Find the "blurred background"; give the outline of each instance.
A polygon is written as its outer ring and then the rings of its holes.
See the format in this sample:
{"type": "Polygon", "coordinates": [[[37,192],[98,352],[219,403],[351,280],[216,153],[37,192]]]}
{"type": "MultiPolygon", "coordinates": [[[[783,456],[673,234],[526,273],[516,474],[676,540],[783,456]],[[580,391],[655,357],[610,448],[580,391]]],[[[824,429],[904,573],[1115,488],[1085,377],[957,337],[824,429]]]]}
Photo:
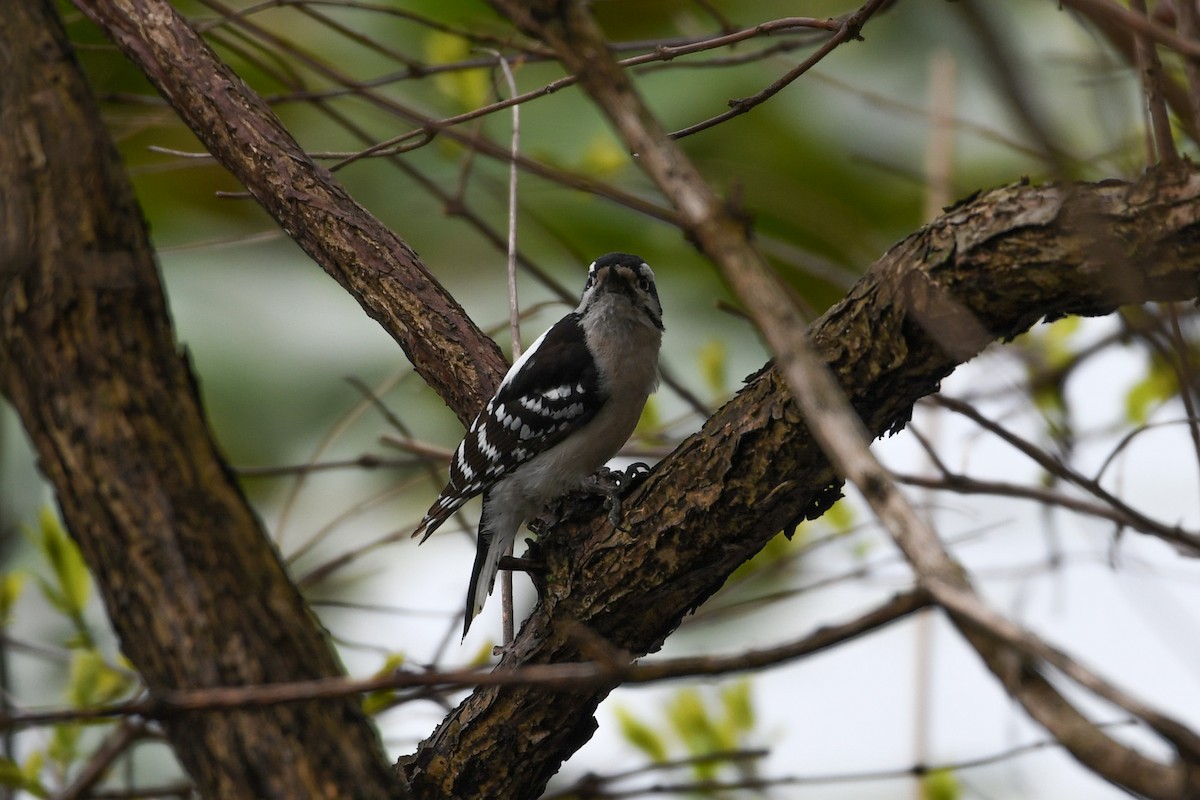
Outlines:
{"type": "MultiPolygon", "coordinates": [[[[60,9],[133,180],[156,244],[180,344],[190,353],[216,437],[353,676],[368,676],[403,663],[449,668],[486,661],[500,634],[497,596],[460,646],[461,606],[473,555],[477,501],[421,548],[408,535],[443,484],[445,460],[463,433],[458,421],[410,369],[398,346],[259,209],[209,157],[135,69],[66,2],[60,9]]],[[[891,246],[967,194],[1015,181],[1134,179],[1147,164],[1139,78],[1111,27],[1051,0],[998,3],[907,0],[876,14],[862,34],[753,111],[681,140],[703,173],[752,223],[758,245],[816,318],[891,246]]],[[[598,735],[565,766],[547,794],[565,793],[591,773],[609,796],[1044,798],[1125,796],[1077,765],[1014,705],[939,614],[924,614],[813,658],[739,677],[621,689],[601,707],[598,735]]],[[[363,205],[404,238],[479,324],[509,351],[504,245],[511,114],[499,110],[422,137],[426,125],[481,108],[508,94],[494,51],[507,55],[522,93],[560,79],[562,71],[479,1],[176,2],[177,6],[363,205]],[[409,134],[393,148],[339,165],[365,148],[409,134]]],[[[923,403],[909,429],[876,445],[990,602],[1133,693],[1186,722],[1200,726],[1200,566],[1152,537],[1118,528],[1109,502],[1067,482],[960,412],[923,403]],[[946,489],[951,472],[976,482],[971,494],[946,489]]],[[[664,379],[625,455],[653,464],[764,364],[767,352],[713,269],[679,234],[662,200],[583,95],[568,87],[522,104],[519,200],[520,295],[526,344],[573,305],[591,259],[617,249],[642,255],[655,270],[665,310],[664,379]]],[[[1195,310],[1143,307],[1099,320],[1062,319],[986,352],[945,381],[943,390],[1165,526],[1200,525],[1197,452],[1186,421],[1194,384],[1195,310]]],[[[19,422],[6,405],[0,411],[2,686],[8,708],[82,706],[129,697],[136,688],[37,472],[19,422]]],[[[853,495],[789,540],[779,537],[669,639],[664,655],[737,653],[799,637],[824,624],[848,619],[912,584],[908,567],[853,495]]],[[[629,70],[667,129],[685,129],[764,89],[813,52],[826,33],[795,28],[629,70]]],[[[856,10],[852,1],[599,0],[592,7],[621,57],[635,57],[795,14],[820,19],[856,10]]],[[[5,783],[56,793],[68,786],[112,727],[66,724],[3,734],[5,783]]],[[[104,787],[145,796],[188,796],[187,782],[151,726],[130,746],[104,787]]],[[[447,712],[440,702],[404,702],[386,693],[369,697],[391,757],[411,752],[447,712]]],[[[1116,736],[1168,756],[1119,710],[1086,699],[1083,706],[1116,736]]],[[[518,620],[534,601],[527,580],[516,576],[518,620]]]]}

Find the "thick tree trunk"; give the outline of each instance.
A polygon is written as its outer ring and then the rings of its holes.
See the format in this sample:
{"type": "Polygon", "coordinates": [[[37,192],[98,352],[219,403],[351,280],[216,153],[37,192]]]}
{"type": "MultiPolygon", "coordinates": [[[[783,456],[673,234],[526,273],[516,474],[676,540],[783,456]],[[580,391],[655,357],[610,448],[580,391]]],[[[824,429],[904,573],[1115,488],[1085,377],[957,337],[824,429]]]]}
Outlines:
{"type": "MultiPolygon", "coordinates": [[[[186,360],[176,350],[165,301],[141,215],[91,96],[72,56],[50,0],[9,2],[0,16],[0,177],[0,387],[18,410],[56,492],[66,523],[92,568],[123,649],[153,691],[290,681],[339,675],[342,669],[211,440],[186,360]]],[[[383,757],[378,735],[354,698],[265,708],[183,714],[163,720],[174,749],[207,798],[394,798],[401,793],[383,757]]]]}

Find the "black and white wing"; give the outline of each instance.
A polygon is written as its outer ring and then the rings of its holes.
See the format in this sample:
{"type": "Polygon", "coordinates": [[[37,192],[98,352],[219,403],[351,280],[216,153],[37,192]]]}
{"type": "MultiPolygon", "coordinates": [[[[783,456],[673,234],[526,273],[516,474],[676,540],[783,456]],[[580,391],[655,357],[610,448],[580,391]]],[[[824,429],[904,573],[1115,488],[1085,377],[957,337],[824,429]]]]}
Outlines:
{"type": "Polygon", "coordinates": [[[554,446],[594,417],[607,398],[600,382],[597,367],[586,345],[579,314],[573,312],[564,317],[535,341],[509,370],[494,396],[474,420],[451,460],[449,481],[414,533],[424,540],[469,499],[486,490],[522,464],[554,446]]]}

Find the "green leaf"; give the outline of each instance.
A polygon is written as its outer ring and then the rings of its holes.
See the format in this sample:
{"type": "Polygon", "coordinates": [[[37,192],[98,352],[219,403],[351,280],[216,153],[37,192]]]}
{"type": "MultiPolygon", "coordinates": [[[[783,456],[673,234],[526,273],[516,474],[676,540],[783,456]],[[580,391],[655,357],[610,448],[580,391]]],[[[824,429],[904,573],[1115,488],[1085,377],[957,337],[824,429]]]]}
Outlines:
{"type": "MultiPolygon", "coordinates": [[[[481,68],[441,72],[433,76],[433,85],[466,111],[483,105],[488,97],[489,83],[487,71],[481,68]]],[[[447,65],[479,55],[472,52],[472,43],[461,36],[441,31],[433,31],[425,39],[424,47],[426,60],[433,65],[447,65]]]]}
{"type": "Polygon", "coordinates": [[[938,769],[930,772],[923,776],[921,784],[921,790],[922,800],[958,800],[962,795],[961,787],[952,769],[938,769]]]}
{"type": "Polygon", "coordinates": [[[652,441],[659,438],[659,433],[662,427],[662,422],[658,404],[652,396],[647,400],[635,429],[634,435],[644,440],[652,441]]]}
{"type": "Polygon", "coordinates": [[[0,786],[23,790],[28,793],[40,797],[48,797],[50,793],[41,783],[39,779],[39,774],[44,763],[44,758],[40,751],[35,751],[26,761],[25,766],[20,766],[10,759],[6,758],[0,758],[0,786]]]}
{"type": "Polygon", "coordinates": [[[0,757],[0,785],[12,788],[22,788],[25,782],[23,773],[20,767],[11,759],[0,757]]]}
{"type": "Polygon", "coordinates": [[[496,644],[490,640],[485,640],[467,664],[469,668],[484,666],[491,663],[496,644]]]}
{"type": "Polygon", "coordinates": [[[70,767],[78,757],[78,744],[82,729],[82,725],[76,721],[72,723],[61,723],[54,726],[50,742],[47,748],[47,755],[51,762],[65,768],[70,767]]]}
{"type": "Polygon", "coordinates": [[[22,767],[22,771],[25,777],[26,783],[37,782],[40,774],[45,764],[45,754],[39,750],[35,750],[26,759],[22,767]]]}
{"type": "Polygon", "coordinates": [[[664,763],[668,757],[667,747],[660,735],[652,728],[623,707],[617,707],[616,714],[622,736],[635,747],[644,753],[653,761],[657,763],[664,763]]]}
{"type": "Polygon", "coordinates": [[[855,516],[850,504],[843,499],[839,499],[821,516],[821,521],[829,526],[834,531],[840,533],[847,533],[855,525],[855,516]]]}
{"type": "Polygon", "coordinates": [[[376,690],[368,693],[363,697],[361,705],[363,712],[369,716],[373,716],[393,706],[398,696],[397,690],[386,689],[388,690],[376,690]]]}
{"type": "Polygon", "coordinates": [[[1066,365],[1074,356],[1074,351],[1070,345],[1070,340],[1081,327],[1081,319],[1076,316],[1069,316],[1057,320],[1044,328],[1039,344],[1041,345],[1045,362],[1051,369],[1057,369],[1066,365]]]}
{"type": "Polygon", "coordinates": [[[749,680],[743,679],[722,688],[721,697],[725,710],[726,718],[734,730],[740,734],[752,730],[755,724],[755,714],[752,693],[752,686],[749,680]]]}
{"type": "Polygon", "coordinates": [[[91,579],[84,561],[76,544],[68,535],[51,509],[45,506],[40,514],[37,542],[38,547],[51,569],[55,582],[54,589],[48,589],[48,584],[43,581],[42,586],[50,602],[65,613],[81,617],[90,597],[91,579]]]}
{"type": "MultiPolygon", "coordinates": [[[[398,696],[398,692],[393,689],[381,689],[367,693],[362,700],[362,709],[367,715],[372,716],[383,711],[392,706],[398,696]]],[[[375,672],[375,677],[386,677],[396,672],[405,662],[405,656],[400,653],[389,653],[385,659],[384,663],[380,669],[375,672]]]]}
{"type": "Polygon", "coordinates": [[[691,755],[702,755],[725,748],[724,738],[711,718],[699,692],[693,689],[684,689],[679,691],[667,705],[667,718],[691,755]]]}
{"type": "Polygon", "coordinates": [[[73,652],[67,692],[69,702],[78,708],[87,708],[111,702],[126,694],[132,689],[134,682],[130,675],[111,666],[96,649],[78,649],[73,652]]]}
{"type": "Polygon", "coordinates": [[[383,677],[392,674],[405,664],[406,658],[404,654],[400,653],[389,653],[380,669],[376,671],[375,677],[383,677]]]}
{"type": "Polygon", "coordinates": [[[698,355],[700,370],[707,386],[714,394],[721,395],[727,393],[728,389],[727,367],[728,363],[728,348],[722,340],[710,339],[701,347],[698,355]]]}
{"type": "Polygon", "coordinates": [[[605,133],[601,133],[592,138],[585,148],[580,159],[579,168],[588,175],[600,178],[607,178],[618,172],[630,162],[630,158],[627,152],[616,144],[612,136],[605,133]]]}
{"type": "Polygon", "coordinates": [[[1148,371],[1145,377],[1133,385],[1126,396],[1126,415],[1129,422],[1139,425],[1146,422],[1152,410],[1177,394],[1179,390],[1176,372],[1160,358],[1155,357],[1151,359],[1148,371]]]}
{"type": "Polygon", "coordinates": [[[13,572],[2,575],[0,579],[0,628],[8,627],[12,620],[12,611],[23,589],[25,576],[21,573],[13,572]]]}
{"type": "Polygon", "coordinates": [[[731,583],[740,582],[752,576],[761,576],[777,570],[793,558],[796,548],[802,545],[806,537],[807,525],[800,525],[791,540],[781,533],[772,538],[755,556],[737,567],[730,579],[731,583]]]}

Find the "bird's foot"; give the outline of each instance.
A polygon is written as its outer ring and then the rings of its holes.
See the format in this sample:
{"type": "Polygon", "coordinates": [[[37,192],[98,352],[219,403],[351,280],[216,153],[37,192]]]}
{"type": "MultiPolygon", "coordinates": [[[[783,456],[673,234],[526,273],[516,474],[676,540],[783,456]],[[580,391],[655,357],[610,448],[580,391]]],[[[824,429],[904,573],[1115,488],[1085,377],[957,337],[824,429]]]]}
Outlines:
{"type": "Polygon", "coordinates": [[[603,468],[589,479],[588,491],[605,496],[605,507],[609,510],[608,518],[614,527],[619,527],[622,519],[621,498],[647,479],[651,471],[650,466],[642,462],[636,462],[628,467],[624,472],[603,468]]]}
{"type": "Polygon", "coordinates": [[[584,489],[589,493],[604,496],[604,506],[608,511],[608,518],[614,527],[618,527],[621,520],[621,495],[623,491],[625,482],[623,473],[606,468],[602,469],[588,478],[584,485],[584,489]]]}

